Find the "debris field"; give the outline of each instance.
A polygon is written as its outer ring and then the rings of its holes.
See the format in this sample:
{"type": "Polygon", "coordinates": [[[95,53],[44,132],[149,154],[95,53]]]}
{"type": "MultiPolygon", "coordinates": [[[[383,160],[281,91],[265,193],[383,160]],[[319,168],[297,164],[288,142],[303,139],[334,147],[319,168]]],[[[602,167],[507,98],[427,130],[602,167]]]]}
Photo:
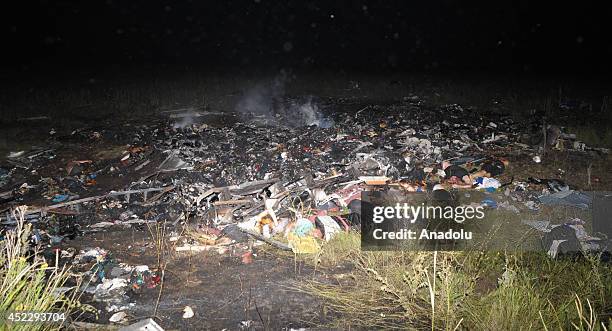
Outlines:
{"type": "MultiPolygon", "coordinates": [[[[9,230],[17,221],[13,209],[26,204],[25,219],[35,227],[32,243],[41,249],[50,265],[68,265],[82,278],[78,286],[66,287],[64,291],[82,290],[81,301],[92,306],[81,318],[86,323],[122,325],[156,323],[145,318],[156,314],[162,327],[166,318],[185,328],[195,325],[248,329],[260,323],[260,319],[273,318],[272,325],[298,327],[306,325],[302,318],[318,314],[317,300],[282,289],[301,277],[318,277],[308,265],[295,266],[293,260],[272,253],[278,251],[313,255],[339,232],[361,230],[359,203],[363,190],[398,190],[405,193],[442,191],[457,194],[474,190],[485,196],[477,202],[491,209],[501,209],[521,215],[548,206],[585,207],[591,203],[591,197],[582,191],[606,188],[607,173],[589,173],[588,183],[561,179],[573,170],[564,170],[551,174],[548,167],[530,175],[524,169],[550,164],[558,152],[582,160],[606,160],[608,150],[584,144],[558,126],[544,125],[537,117],[526,123],[495,113],[486,113],[458,105],[432,106],[416,95],[390,105],[362,104],[343,99],[308,101],[297,99],[285,100],[292,105],[270,113],[230,113],[195,107],[167,109],[149,117],[128,121],[110,119],[72,130],[57,129],[43,119],[39,126],[48,133],[36,148],[12,151],[3,161],[0,170],[1,226],[9,230]],[[499,164],[501,172],[490,171],[491,164],[499,164]]],[[[518,219],[513,221],[538,230],[545,238],[551,258],[571,243],[553,236],[570,227],[581,247],[596,251],[607,244],[586,232],[583,220],[573,218],[557,224],[518,219]]]]}

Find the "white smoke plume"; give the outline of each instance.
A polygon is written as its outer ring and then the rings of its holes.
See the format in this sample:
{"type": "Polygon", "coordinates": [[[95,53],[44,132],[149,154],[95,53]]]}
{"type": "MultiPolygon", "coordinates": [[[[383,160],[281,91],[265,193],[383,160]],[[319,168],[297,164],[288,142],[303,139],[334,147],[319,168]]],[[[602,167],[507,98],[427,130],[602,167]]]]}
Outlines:
{"type": "Polygon", "coordinates": [[[286,96],[285,91],[285,87],[288,81],[288,75],[283,72],[268,83],[261,83],[248,90],[236,105],[236,111],[245,119],[253,119],[253,117],[263,119],[267,124],[276,125],[287,125],[295,127],[315,125],[324,128],[328,128],[334,125],[334,121],[325,116],[316,102],[314,102],[312,97],[297,99],[292,99],[286,96]]]}

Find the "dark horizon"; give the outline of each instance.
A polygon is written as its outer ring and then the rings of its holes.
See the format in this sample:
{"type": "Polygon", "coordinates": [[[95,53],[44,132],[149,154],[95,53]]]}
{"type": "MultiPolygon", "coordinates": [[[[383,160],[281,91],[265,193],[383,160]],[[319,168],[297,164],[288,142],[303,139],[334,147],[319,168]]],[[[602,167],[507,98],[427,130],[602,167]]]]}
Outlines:
{"type": "Polygon", "coordinates": [[[506,73],[539,74],[607,74],[611,70],[612,39],[606,26],[608,10],[603,6],[590,3],[576,5],[540,3],[530,1],[465,3],[457,1],[441,1],[434,3],[409,3],[404,1],[314,2],[290,1],[281,3],[264,0],[216,3],[131,1],[123,3],[108,0],[90,2],[68,1],[26,1],[5,12],[6,18],[2,20],[2,33],[5,43],[2,67],[5,72],[34,72],[58,69],[66,70],[115,66],[125,68],[149,66],[190,67],[206,70],[257,70],[261,68],[293,68],[297,70],[392,71],[506,73]]]}

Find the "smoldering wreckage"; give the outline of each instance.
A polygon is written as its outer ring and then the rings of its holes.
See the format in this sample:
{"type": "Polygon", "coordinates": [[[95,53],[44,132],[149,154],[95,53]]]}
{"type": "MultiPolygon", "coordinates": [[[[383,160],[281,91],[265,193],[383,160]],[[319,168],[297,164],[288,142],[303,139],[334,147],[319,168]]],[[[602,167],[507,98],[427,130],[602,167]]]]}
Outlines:
{"type": "MultiPolygon", "coordinates": [[[[532,162],[541,162],[547,149],[562,149],[595,157],[606,154],[608,150],[587,146],[557,127],[537,125],[533,132],[508,117],[495,114],[484,115],[458,105],[448,105],[433,109],[417,96],[410,96],[391,106],[361,105],[357,108],[348,100],[285,100],[288,106],[270,115],[256,111],[237,113],[217,112],[207,108],[168,109],[136,123],[104,123],[62,134],[50,127],[46,146],[27,151],[16,151],[8,155],[0,171],[3,227],[7,232],[19,221],[11,211],[19,205],[27,205],[23,218],[34,227],[30,245],[39,247],[50,265],[69,265],[88,279],[77,289],[69,288],[65,291],[83,291],[82,299],[93,304],[104,317],[89,322],[123,324],[126,330],[139,330],[147,325],[162,328],[149,318],[136,322],[127,318],[135,304],[131,298],[133,292],[157,289],[166,277],[171,277],[157,266],[122,264],[108,249],[92,246],[77,250],[66,243],[78,236],[96,236],[103,232],[132,230],[145,231],[153,225],[163,228],[175,252],[205,252],[233,256],[245,263],[252,263],[260,246],[269,245],[298,254],[315,253],[338,233],[360,229],[360,193],[365,190],[397,190],[407,192],[428,192],[443,196],[470,189],[504,193],[506,200],[484,199],[481,206],[519,211],[538,209],[542,204],[584,207],[590,203],[589,197],[555,179],[513,178],[510,159],[521,157],[532,162]],[[352,111],[335,111],[338,106],[352,111]]],[[[598,249],[598,239],[586,234],[580,220],[573,219],[564,224],[527,222],[548,236],[551,256],[555,256],[569,240],[549,236],[557,229],[570,229],[575,241],[590,249],[598,249]]],[[[180,312],[183,318],[192,318],[194,311],[188,305],[180,312]]]]}

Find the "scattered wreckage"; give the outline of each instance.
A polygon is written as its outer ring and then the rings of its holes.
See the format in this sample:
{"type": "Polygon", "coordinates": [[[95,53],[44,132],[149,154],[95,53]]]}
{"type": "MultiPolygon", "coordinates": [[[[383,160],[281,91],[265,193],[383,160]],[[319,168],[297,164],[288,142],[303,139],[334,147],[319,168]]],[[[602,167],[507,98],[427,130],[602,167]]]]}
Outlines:
{"type": "MultiPolygon", "coordinates": [[[[553,182],[530,182],[546,188],[547,194],[526,190],[530,183],[501,178],[509,164],[505,156],[516,152],[528,154],[539,162],[544,148],[571,148],[579,152],[608,153],[603,149],[589,148],[571,135],[559,133],[553,141],[549,134],[543,147],[525,145],[519,125],[506,116],[483,116],[457,105],[449,105],[428,113],[422,111],[419,98],[411,98],[391,107],[367,106],[352,114],[335,114],[333,125],[285,126],[282,117],[262,124],[235,116],[193,110],[168,112],[169,116],[142,124],[98,131],[83,129],[62,137],[53,130],[47,147],[29,151],[12,152],[7,157],[8,166],[0,168],[2,214],[0,220],[5,227],[16,222],[9,211],[14,205],[29,204],[26,219],[37,226],[35,243],[59,247],[65,236],[158,222],[172,229],[180,227],[186,231],[172,231],[170,238],[177,252],[213,251],[222,254],[237,253],[244,263],[252,262],[251,247],[243,244],[249,237],[297,254],[316,252],[338,233],[360,229],[360,196],[363,191],[389,188],[412,192],[443,192],[472,188],[488,192],[508,190],[518,198],[507,201],[483,200],[482,204],[490,208],[503,208],[514,211],[538,209],[541,204],[588,205],[589,201],[579,192],[553,182]],[[99,146],[98,158],[70,160],[63,167],[56,159],[64,143],[99,146]],[[119,183],[114,190],[104,190],[104,183],[119,183]],[[113,150],[102,145],[117,145],[113,150]],[[50,171],[49,162],[57,167],[50,171]],[[231,246],[240,246],[238,253],[231,246]]],[[[76,255],[61,249],[61,257],[71,258],[74,265],[88,264],[89,285],[83,289],[106,306],[110,322],[121,323],[130,307],[126,292],[128,288],[155,288],[161,281],[161,276],[147,266],[117,265],[107,251],[93,247],[76,255]]],[[[152,319],[140,322],[161,329],[152,319]]],[[[584,231],[575,220],[572,229],[584,231]]],[[[126,330],[138,330],[140,326],[130,326],[126,330]]],[[[551,246],[560,244],[552,239],[551,246]]]]}

